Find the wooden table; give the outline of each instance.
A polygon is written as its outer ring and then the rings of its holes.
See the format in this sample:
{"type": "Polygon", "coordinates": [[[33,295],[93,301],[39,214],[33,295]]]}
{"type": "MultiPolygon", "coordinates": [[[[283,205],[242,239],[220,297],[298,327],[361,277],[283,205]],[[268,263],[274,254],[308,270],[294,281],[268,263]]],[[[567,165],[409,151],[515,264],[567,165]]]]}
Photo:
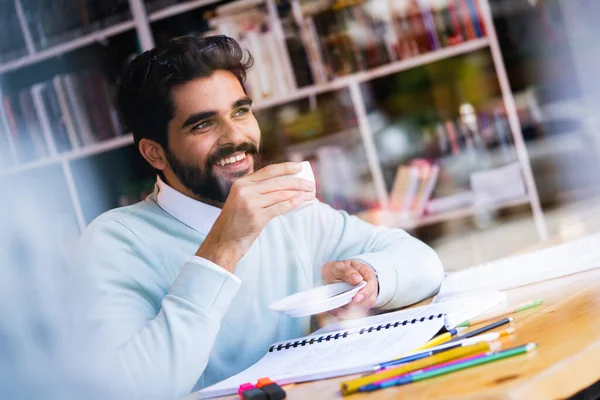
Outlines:
{"type": "MultiPolygon", "coordinates": [[[[532,342],[538,343],[539,347],[533,353],[508,359],[402,387],[390,388],[368,394],[355,394],[345,398],[352,400],[368,398],[377,399],[545,399],[566,398],[591,385],[600,379],[600,269],[589,271],[508,291],[509,302],[514,305],[535,298],[545,299],[545,303],[539,307],[516,315],[513,323],[516,333],[504,341],[503,347],[510,347],[532,342]]],[[[288,399],[328,400],[342,397],[339,391],[339,383],[352,377],[350,376],[286,386],[288,399]]]]}

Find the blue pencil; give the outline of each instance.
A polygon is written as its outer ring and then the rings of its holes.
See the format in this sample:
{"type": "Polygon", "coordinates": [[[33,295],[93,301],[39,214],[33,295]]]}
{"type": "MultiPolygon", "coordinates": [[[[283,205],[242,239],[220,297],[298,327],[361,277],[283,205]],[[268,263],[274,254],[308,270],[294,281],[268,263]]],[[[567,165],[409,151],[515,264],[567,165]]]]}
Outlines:
{"type": "Polygon", "coordinates": [[[462,346],[462,343],[456,343],[440,349],[429,350],[418,353],[404,357],[399,359],[386,362],[380,364],[373,369],[377,370],[394,366],[401,364],[418,360],[424,358],[429,357],[438,353],[449,350],[456,347],[462,346]]]}
{"type": "MultiPolygon", "coordinates": [[[[460,345],[461,344],[447,346],[441,349],[429,350],[424,350],[408,356],[393,360],[388,361],[375,366],[372,370],[378,370],[392,366],[394,366],[428,357],[443,351],[449,350],[460,345]]],[[[454,337],[458,333],[458,329],[454,328],[447,332],[454,337]]]]}

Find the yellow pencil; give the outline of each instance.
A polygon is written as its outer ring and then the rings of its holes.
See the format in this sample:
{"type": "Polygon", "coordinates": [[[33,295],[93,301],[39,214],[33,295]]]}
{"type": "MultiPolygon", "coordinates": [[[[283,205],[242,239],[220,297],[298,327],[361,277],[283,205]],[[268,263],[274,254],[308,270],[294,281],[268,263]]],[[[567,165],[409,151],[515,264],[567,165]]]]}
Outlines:
{"type": "Polygon", "coordinates": [[[437,346],[442,344],[452,339],[454,334],[455,335],[465,328],[456,328],[444,333],[439,335],[435,337],[423,345],[414,349],[411,353],[437,346]]]}
{"type": "Polygon", "coordinates": [[[442,363],[474,354],[490,351],[490,343],[486,342],[481,342],[472,345],[459,347],[425,358],[404,364],[394,368],[390,368],[381,372],[347,381],[341,382],[340,388],[343,395],[348,395],[354,393],[362,386],[401,375],[406,373],[442,363]]]}

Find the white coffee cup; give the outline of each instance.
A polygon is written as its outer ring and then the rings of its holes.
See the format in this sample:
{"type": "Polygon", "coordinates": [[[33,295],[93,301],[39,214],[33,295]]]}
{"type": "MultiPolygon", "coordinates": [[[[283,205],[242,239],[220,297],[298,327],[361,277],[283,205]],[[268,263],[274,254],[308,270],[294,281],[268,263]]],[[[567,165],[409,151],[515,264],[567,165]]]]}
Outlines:
{"type": "MultiPolygon", "coordinates": [[[[293,176],[307,180],[314,183],[316,185],[315,177],[313,171],[311,167],[310,162],[304,161],[299,164],[303,167],[301,171],[293,175],[293,176]]],[[[290,212],[291,213],[298,211],[307,207],[311,205],[318,200],[315,199],[306,201],[302,204],[290,212]]],[[[316,187],[315,189],[315,195],[316,193],[316,187]]]]}

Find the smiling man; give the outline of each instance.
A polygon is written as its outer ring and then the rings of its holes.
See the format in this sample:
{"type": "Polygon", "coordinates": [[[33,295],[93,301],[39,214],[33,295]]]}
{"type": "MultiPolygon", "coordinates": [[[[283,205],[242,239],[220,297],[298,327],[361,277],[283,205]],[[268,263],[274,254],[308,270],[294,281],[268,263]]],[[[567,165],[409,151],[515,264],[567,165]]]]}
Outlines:
{"type": "Polygon", "coordinates": [[[292,176],[301,170],[294,162],[261,167],[259,154],[260,130],[242,84],[252,59],[233,39],[221,36],[204,38],[182,37],[137,56],[124,75],[119,94],[119,108],[143,157],[158,171],[155,191],[142,203],[104,213],[91,224],[81,238],[75,260],[77,266],[88,274],[97,297],[89,316],[96,332],[119,362],[116,370],[142,395],[177,397],[217,382],[243,370],[261,358],[272,342],[306,335],[309,328],[309,318],[291,318],[267,309],[273,301],[320,284],[342,281],[357,284],[364,280],[368,283],[353,299],[353,306],[366,310],[372,307],[391,309],[412,304],[435,293],[443,277],[442,265],[432,249],[400,230],[377,228],[319,202],[296,213],[288,213],[306,201],[314,199],[314,184],[292,176]]]}

